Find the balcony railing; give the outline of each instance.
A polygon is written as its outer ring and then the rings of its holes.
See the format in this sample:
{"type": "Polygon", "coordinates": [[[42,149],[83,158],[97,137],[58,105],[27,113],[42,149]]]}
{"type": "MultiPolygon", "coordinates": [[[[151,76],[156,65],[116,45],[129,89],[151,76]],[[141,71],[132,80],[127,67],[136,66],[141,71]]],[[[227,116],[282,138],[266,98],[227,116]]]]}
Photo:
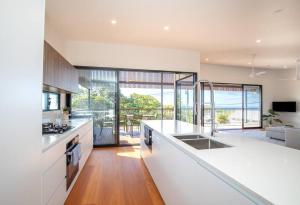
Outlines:
{"type": "MultiPolygon", "coordinates": [[[[155,109],[141,109],[138,108],[134,109],[120,109],[119,124],[122,135],[132,134],[131,135],[135,132],[140,132],[140,124],[141,120],[162,120],[160,119],[169,120],[174,119],[174,112],[173,108],[155,109]]],[[[85,110],[81,111],[79,110],[71,112],[73,116],[78,118],[83,117],[93,117],[94,121],[94,127],[114,127],[116,122],[116,117],[113,109],[108,110],[101,110],[87,111],[85,110]]]]}
{"type": "MultiPolygon", "coordinates": [[[[217,129],[243,128],[242,127],[243,121],[243,109],[241,108],[216,108],[216,123],[217,129]]],[[[244,125],[247,127],[259,127],[260,125],[261,114],[261,110],[258,108],[251,108],[244,111],[244,125]]],[[[210,116],[211,109],[207,107],[204,111],[204,126],[210,126],[211,117],[210,116]]]]}

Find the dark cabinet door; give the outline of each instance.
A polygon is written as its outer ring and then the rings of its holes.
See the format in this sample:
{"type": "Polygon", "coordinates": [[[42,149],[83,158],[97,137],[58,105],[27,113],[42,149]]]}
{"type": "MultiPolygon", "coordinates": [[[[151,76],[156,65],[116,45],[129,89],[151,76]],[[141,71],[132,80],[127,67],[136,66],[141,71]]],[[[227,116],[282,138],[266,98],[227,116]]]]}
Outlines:
{"type": "Polygon", "coordinates": [[[58,54],[49,44],[45,43],[44,46],[44,73],[43,77],[44,81],[44,84],[52,86],[56,85],[58,81],[59,74],[53,71],[59,67],[59,56],[58,54]]]}
{"type": "Polygon", "coordinates": [[[56,88],[64,90],[68,92],[77,92],[78,90],[78,71],[62,56],[50,45],[46,42],[44,44],[44,64],[43,83],[46,85],[56,88]]]}
{"type": "Polygon", "coordinates": [[[71,82],[72,82],[70,86],[70,90],[75,93],[77,93],[79,88],[78,89],[79,80],[79,76],[77,68],[76,70],[72,65],[68,65],[73,69],[69,69],[71,70],[70,79],[71,77],[71,82]]]}

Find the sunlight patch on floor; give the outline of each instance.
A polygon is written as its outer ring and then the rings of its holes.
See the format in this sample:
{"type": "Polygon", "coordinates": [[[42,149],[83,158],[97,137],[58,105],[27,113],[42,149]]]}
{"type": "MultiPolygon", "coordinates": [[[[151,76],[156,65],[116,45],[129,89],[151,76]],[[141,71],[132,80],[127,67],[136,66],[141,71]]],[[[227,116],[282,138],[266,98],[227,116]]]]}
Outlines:
{"type": "Polygon", "coordinates": [[[129,149],[127,152],[126,150],[119,152],[117,152],[117,155],[121,157],[126,157],[138,159],[141,158],[140,155],[140,146],[132,146],[129,152],[129,149]]]}

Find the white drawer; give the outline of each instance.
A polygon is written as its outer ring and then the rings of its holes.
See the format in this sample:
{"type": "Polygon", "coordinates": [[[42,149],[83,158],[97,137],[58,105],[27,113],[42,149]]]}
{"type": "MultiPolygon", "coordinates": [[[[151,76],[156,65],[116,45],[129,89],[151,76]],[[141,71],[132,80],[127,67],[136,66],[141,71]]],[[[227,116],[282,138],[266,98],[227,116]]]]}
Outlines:
{"type": "Polygon", "coordinates": [[[66,190],[66,180],[64,180],[60,185],[51,198],[47,204],[48,205],[63,205],[67,197],[67,194],[65,188],[66,190]]]}
{"type": "MultiPolygon", "coordinates": [[[[47,204],[51,197],[52,198],[54,194],[60,186],[63,181],[65,181],[66,171],[66,157],[64,154],[57,162],[44,173],[43,174],[42,181],[43,179],[43,204],[47,204]]],[[[63,192],[66,192],[66,185],[64,182],[64,188],[63,192]]]]}
{"type": "Polygon", "coordinates": [[[80,168],[82,168],[86,162],[87,159],[93,148],[93,137],[92,135],[93,133],[91,129],[84,137],[82,137],[80,141],[81,145],[82,157],[80,161],[80,168]]]}

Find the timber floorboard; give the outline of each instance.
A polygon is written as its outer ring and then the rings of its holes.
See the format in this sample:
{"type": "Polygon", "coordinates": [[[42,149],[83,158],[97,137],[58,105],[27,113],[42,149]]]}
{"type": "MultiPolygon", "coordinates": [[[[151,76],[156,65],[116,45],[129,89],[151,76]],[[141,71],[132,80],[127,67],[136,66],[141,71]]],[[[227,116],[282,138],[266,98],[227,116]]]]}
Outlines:
{"type": "Polygon", "coordinates": [[[93,150],[82,171],[76,182],[65,203],[65,205],[163,205],[164,203],[153,181],[151,176],[146,168],[142,159],[140,158],[138,146],[122,147],[98,148],[94,149],[93,150]]]}

